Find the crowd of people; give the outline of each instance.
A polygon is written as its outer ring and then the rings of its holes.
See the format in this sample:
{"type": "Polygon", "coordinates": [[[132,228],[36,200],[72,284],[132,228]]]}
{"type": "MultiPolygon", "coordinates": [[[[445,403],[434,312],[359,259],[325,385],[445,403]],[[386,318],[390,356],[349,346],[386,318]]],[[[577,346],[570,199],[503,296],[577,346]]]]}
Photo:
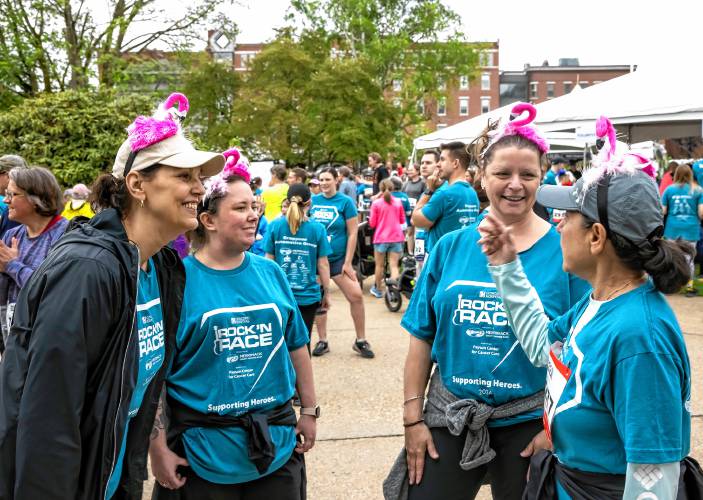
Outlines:
{"type": "Polygon", "coordinates": [[[703,474],[689,455],[691,370],[681,330],[663,294],[684,291],[695,297],[695,257],[701,238],[703,162],[670,164],[657,187],[655,167],[647,158],[620,150],[608,118],[599,119],[600,151],[589,168],[570,167],[564,157],[549,157],[549,143],[533,125],[535,107],[521,102],[507,121],[493,122],[471,143],[451,142],[421,153],[418,164],[394,165],[371,151],[367,169],[325,166],[312,174],[304,168],[272,167],[269,186],[250,174],[247,158],[236,147],[221,153],[196,150],[182,130],[190,105],[183,94],[172,94],[151,117],[139,116],[129,127],[109,173],[63,192],[52,172],[13,155],[0,156],[0,299],[3,346],[0,364],[0,498],[141,498],[148,456],[155,480],[155,499],[306,498],[305,454],[315,445],[319,410],[310,356],[323,356],[332,349],[327,327],[331,281],[346,299],[355,334],[351,347],[362,359],[376,357],[367,336],[363,291],[355,264],[360,223],[372,230],[374,270],[370,294],[378,299],[399,277],[404,255],[413,257],[417,280],[400,325],[410,334],[404,372],[403,423],[405,444],[382,487],[386,499],[472,499],[487,481],[496,499],[684,498],[703,474]]]}

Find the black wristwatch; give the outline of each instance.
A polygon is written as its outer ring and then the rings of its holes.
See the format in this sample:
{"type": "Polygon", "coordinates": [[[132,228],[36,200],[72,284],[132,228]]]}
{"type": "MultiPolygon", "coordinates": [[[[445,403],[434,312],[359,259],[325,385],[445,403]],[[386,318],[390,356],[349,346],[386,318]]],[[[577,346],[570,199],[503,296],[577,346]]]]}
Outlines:
{"type": "Polygon", "coordinates": [[[434,190],[426,189],[423,193],[423,194],[428,196],[431,197],[434,193],[435,192],[434,190]]]}

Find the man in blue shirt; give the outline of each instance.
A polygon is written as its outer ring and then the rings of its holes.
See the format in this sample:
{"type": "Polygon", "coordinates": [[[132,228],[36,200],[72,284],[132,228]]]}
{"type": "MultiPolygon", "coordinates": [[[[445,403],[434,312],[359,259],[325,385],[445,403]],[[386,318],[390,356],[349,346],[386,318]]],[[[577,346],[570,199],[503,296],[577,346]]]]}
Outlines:
{"type": "Polygon", "coordinates": [[[4,155],[0,157],[0,239],[7,230],[18,225],[18,223],[9,219],[8,216],[9,209],[7,205],[4,201],[7,187],[9,183],[9,171],[14,168],[19,167],[27,167],[27,163],[21,156],[15,155],[4,155]]]}
{"type": "Polygon", "coordinates": [[[470,162],[470,156],[464,143],[458,141],[441,145],[439,165],[434,174],[427,179],[427,188],[418,201],[411,217],[413,225],[427,230],[425,247],[428,253],[434,244],[445,234],[455,230],[467,227],[476,220],[479,210],[479,202],[476,193],[471,185],[465,180],[466,172],[470,162]],[[446,188],[438,189],[446,181],[446,188]]]}

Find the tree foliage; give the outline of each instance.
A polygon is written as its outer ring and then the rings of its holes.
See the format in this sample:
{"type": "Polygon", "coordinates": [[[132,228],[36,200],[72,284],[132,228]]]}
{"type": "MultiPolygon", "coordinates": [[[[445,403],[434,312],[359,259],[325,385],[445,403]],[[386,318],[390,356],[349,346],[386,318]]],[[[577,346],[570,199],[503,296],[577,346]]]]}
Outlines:
{"type": "Polygon", "coordinates": [[[391,140],[396,126],[395,113],[369,71],[367,62],[362,59],[338,59],[331,57],[329,41],[311,34],[297,41],[287,30],[264,49],[254,60],[234,107],[236,131],[246,147],[255,151],[264,151],[291,164],[302,162],[310,165],[332,160],[349,160],[364,156],[369,151],[386,147],[391,140]]]}
{"type": "Polygon", "coordinates": [[[0,150],[5,154],[20,154],[31,164],[46,166],[52,170],[61,184],[70,185],[80,182],[89,184],[103,171],[111,169],[115,155],[122,141],[126,139],[125,129],[138,114],[152,114],[157,100],[153,94],[118,94],[113,91],[66,91],[61,93],[45,94],[35,98],[24,100],[12,109],[0,113],[0,150]]]}
{"type": "MultiPolygon", "coordinates": [[[[34,96],[41,92],[50,92],[89,87],[91,78],[96,78],[102,88],[111,88],[120,79],[120,75],[127,65],[124,54],[141,52],[160,41],[172,48],[184,48],[193,40],[202,38],[206,23],[216,15],[218,7],[228,0],[201,0],[191,3],[184,12],[175,12],[157,7],[157,0],[107,0],[103,2],[91,2],[87,0],[0,0],[0,99],[7,99],[7,95],[34,96]],[[153,26],[144,31],[143,26],[153,26]]],[[[224,28],[234,32],[231,22],[219,15],[216,23],[224,28]]]]}

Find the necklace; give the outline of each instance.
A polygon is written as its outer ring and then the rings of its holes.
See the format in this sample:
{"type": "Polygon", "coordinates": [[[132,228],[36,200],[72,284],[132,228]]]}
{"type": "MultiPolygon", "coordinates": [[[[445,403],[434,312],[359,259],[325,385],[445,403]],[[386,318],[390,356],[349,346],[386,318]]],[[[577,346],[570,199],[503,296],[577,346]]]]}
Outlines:
{"type": "Polygon", "coordinates": [[[625,284],[611,292],[603,301],[608,301],[612,298],[618,293],[624,290],[625,289],[634,282],[639,281],[644,277],[641,276],[636,278],[631,279],[625,283],[625,284]]]}

